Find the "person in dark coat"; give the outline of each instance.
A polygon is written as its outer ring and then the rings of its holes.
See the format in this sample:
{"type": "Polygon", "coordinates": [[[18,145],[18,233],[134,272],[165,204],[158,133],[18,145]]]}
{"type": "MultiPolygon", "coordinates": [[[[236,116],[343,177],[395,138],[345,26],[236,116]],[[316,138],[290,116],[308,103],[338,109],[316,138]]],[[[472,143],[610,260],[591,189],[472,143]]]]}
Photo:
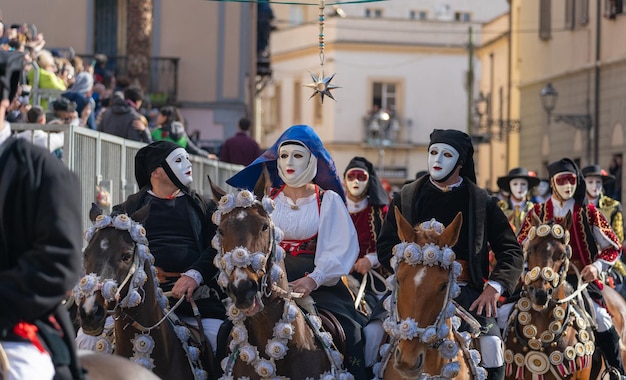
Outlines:
{"type": "Polygon", "coordinates": [[[413,225],[434,219],[446,225],[450,224],[459,211],[463,213],[463,222],[457,244],[452,247],[463,270],[457,281],[466,284],[461,286],[461,293],[455,300],[473,315],[483,327],[480,342],[482,365],[487,371],[489,380],[504,378],[504,360],[500,332],[495,320],[497,302],[500,295],[509,295],[513,293],[522,272],[523,254],[505,215],[498,206],[497,200],[476,185],[471,138],[466,133],[456,130],[444,130],[436,129],[431,133],[428,154],[428,174],[413,182],[404,186],[398,196],[393,198],[378,239],[377,250],[379,261],[391,271],[390,261],[393,247],[400,242],[398,238],[394,206],[398,208],[406,219],[413,225]],[[489,267],[489,246],[495,254],[497,263],[490,273],[489,267]]]}
{"type": "Polygon", "coordinates": [[[78,179],[60,160],[45,149],[33,145],[25,140],[12,137],[10,127],[4,119],[9,100],[1,100],[0,108],[0,305],[0,344],[7,358],[6,379],[77,379],[82,377],[73,342],[73,328],[66,309],[62,302],[78,280],[81,273],[82,230],[81,223],[80,185],[78,179]],[[51,353],[63,352],[63,357],[51,353]]]}
{"type": "Polygon", "coordinates": [[[125,89],[123,93],[117,92],[113,94],[111,106],[105,111],[98,126],[98,131],[107,133],[131,140],[149,143],[152,141],[146,118],[139,113],[143,99],[143,93],[141,89],[132,86],[125,89]]]}
{"type": "Polygon", "coordinates": [[[262,152],[258,144],[249,134],[250,124],[251,126],[250,120],[243,118],[238,121],[238,131],[236,135],[226,140],[220,150],[220,161],[242,165],[248,165],[254,161],[262,152]]]}
{"type": "MultiPolygon", "coordinates": [[[[216,227],[210,219],[217,207],[214,201],[203,197],[189,187],[193,179],[188,154],[185,149],[170,141],[156,141],[139,150],[135,158],[135,176],[140,189],[137,193],[130,195],[125,202],[113,207],[114,212],[133,213],[148,203],[151,204],[148,218],[144,224],[151,251],[155,258],[155,266],[159,268],[159,281],[164,291],[172,291],[173,298],[179,298],[184,295],[189,299],[194,291],[202,286],[203,298],[195,301],[201,313],[204,330],[214,351],[217,345],[216,341],[219,328],[226,317],[225,309],[221,301],[226,297],[216,280],[219,271],[213,264],[213,259],[217,253],[211,245],[211,240],[216,232],[216,227]]],[[[189,303],[185,302],[177,310],[177,314],[193,322],[193,313],[189,303]]]]}

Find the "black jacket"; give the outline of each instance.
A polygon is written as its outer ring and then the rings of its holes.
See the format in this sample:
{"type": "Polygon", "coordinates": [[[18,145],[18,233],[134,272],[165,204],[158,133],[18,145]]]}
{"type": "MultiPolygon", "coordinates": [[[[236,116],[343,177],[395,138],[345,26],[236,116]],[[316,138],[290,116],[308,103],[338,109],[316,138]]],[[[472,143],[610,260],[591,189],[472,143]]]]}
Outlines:
{"type": "Polygon", "coordinates": [[[65,352],[63,358],[51,353],[57,373],[55,378],[78,378],[82,375],[78,367],[73,339],[75,335],[67,311],[61,302],[77,282],[82,271],[82,226],[79,179],[58,158],[46,150],[19,139],[9,138],[0,148],[0,304],[4,305],[0,310],[0,340],[12,340],[11,332],[14,325],[20,321],[34,323],[43,328],[50,316],[54,316],[63,331],[62,338],[55,341],[55,347],[51,347],[51,341],[45,341],[51,349],[59,348],[65,352]]]}
{"type": "MultiPolygon", "coordinates": [[[[492,197],[484,190],[465,178],[464,182],[469,186],[469,210],[470,218],[464,217],[463,223],[469,223],[469,262],[471,270],[471,286],[482,290],[485,280],[495,281],[503,286],[503,294],[508,295],[512,294],[521,276],[523,265],[523,252],[507,219],[498,205],[496,199],[492,197]],[[489,274],[489,252],[490,248],[494,252],[497,264],[489,274]]],[[[401,192],[394,197],[383,224],[381,232],[377,242],[377,252],[380,262],[390,270],[390,261],[393,247],[400,242],[397,233],[394,206],[398,206],[403,215],[410,223],[414,225],[423,221],[415,219],[416,212],[414,208],[420,188],[425,182],[429,180],[429,176],[425,176],[404,186],[401,192]],[[408,194],[413,198],[405,201],[404,208],[409,207],[411,211],[409,216],[403,209],[402,197],[408,194]]]]}
{"type": "MultiPolygon", "coordinates": [[[[213,260],[217,253],[210,243],[216,232],[216,226],[212,223],[211,218],[217,207],[214,201],[205,198],[194,191],[186,192],[186,196],[191,197],[193,206],[188,213],[193,230],[197,247],[196,251],[201,253],[192,266],[185,270],[194,269],[201,273],[205,285],[211,289],[209,298],[202,299],[197,301],[202,317],[209,318],[225,319],[225,309],[221,301],[227,297],[216,281],[220,271],[213,265],[213,260]]],[[[150,187],[149,185],[143,187],[140,191],[129,196],[126,201],[113,207],[113,211],[131,215],[147,203],[146,196],[150,187]]],[[[183,302],[180,308],[182,314],[192,315],[188,302],[183,302]]]]}

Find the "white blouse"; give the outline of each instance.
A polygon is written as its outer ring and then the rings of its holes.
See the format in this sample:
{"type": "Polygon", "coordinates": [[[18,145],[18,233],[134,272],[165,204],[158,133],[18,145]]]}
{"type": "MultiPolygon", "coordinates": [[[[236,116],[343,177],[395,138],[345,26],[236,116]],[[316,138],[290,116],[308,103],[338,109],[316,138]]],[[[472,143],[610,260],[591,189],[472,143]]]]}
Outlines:
{"type": "Polygon", "coordinates": [[[281,192],[275,199],[276,208],[272,214],[273,222],[283,231],[285,240],[304,240],[318,234],[317,244],[314,262],[316,268],[308,276],[314,279],[318,286],[333,286],[340,280],[341,276],[349,274],[358,256],[359,250],[358,240],[356,231],[347,209],[340,196],[332,190],[326,190],[323,196],[319,212],[316,194],[300,199],[295,203],[281,192]]]}

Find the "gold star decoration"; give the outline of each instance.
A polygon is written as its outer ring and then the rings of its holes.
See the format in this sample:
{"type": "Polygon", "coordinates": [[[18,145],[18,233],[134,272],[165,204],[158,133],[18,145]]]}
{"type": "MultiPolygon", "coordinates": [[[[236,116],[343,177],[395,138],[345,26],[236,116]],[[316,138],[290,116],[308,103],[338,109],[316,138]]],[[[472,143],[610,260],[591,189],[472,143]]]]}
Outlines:
{"type": "Polygon", "coordinates": [[[340,86],[334,85],[330,83],[336,74],[333,74],[325,79],[323,72],[318,76],[310,72],[309,72],[314,82],[303,85],[314,89],[314,93],[310,96],[309,100],[316,95],[319,94],[321,98],[321,101],[323,104],[324,96],[327,96],[336,101],[330,91],[337,88],[341,88],[340,86]]]}

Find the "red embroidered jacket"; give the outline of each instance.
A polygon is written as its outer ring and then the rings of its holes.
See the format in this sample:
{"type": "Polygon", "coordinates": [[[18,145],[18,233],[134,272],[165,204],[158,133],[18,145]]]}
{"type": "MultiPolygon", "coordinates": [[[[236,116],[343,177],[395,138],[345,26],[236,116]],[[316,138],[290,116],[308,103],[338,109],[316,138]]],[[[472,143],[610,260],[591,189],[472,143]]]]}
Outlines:
{"type": "MultiPolygon", "coordinates": [[[[616,235],[605,218],[595,206],[591,205],[584,207],[576,203],[572,214],[573,220],[572,224],[569,230],[570,234],[570,243],[572,250],[572,260],[579,260],[586,266],[598,260],[602,260],[608,265],[613,265],[616,261],[620,254],[619,248],[621,245],[616,235]],[[613,244],[606,244],[606,242],[596,242],[595,236],[587,236],[587,231],[592,231],[596,229],[609,240],[613,244]],[[605,246],[600,246],[597,255],[593,255],[589,247],[590,244],[605,244],[605,246]],[[587,218],[589,225],[587,230],[583,223],[583,213],[586,213],[587,218]]],[[[535,204],[533,208],[526,216],[518,235],[518,241],[522,244],[525,240],[532,225],[531,220],[533,214],[537,215],[542,222],[554,220],[559,224],[564,218],[554,216],[552,198],[541,204],[535,204]]]]}

